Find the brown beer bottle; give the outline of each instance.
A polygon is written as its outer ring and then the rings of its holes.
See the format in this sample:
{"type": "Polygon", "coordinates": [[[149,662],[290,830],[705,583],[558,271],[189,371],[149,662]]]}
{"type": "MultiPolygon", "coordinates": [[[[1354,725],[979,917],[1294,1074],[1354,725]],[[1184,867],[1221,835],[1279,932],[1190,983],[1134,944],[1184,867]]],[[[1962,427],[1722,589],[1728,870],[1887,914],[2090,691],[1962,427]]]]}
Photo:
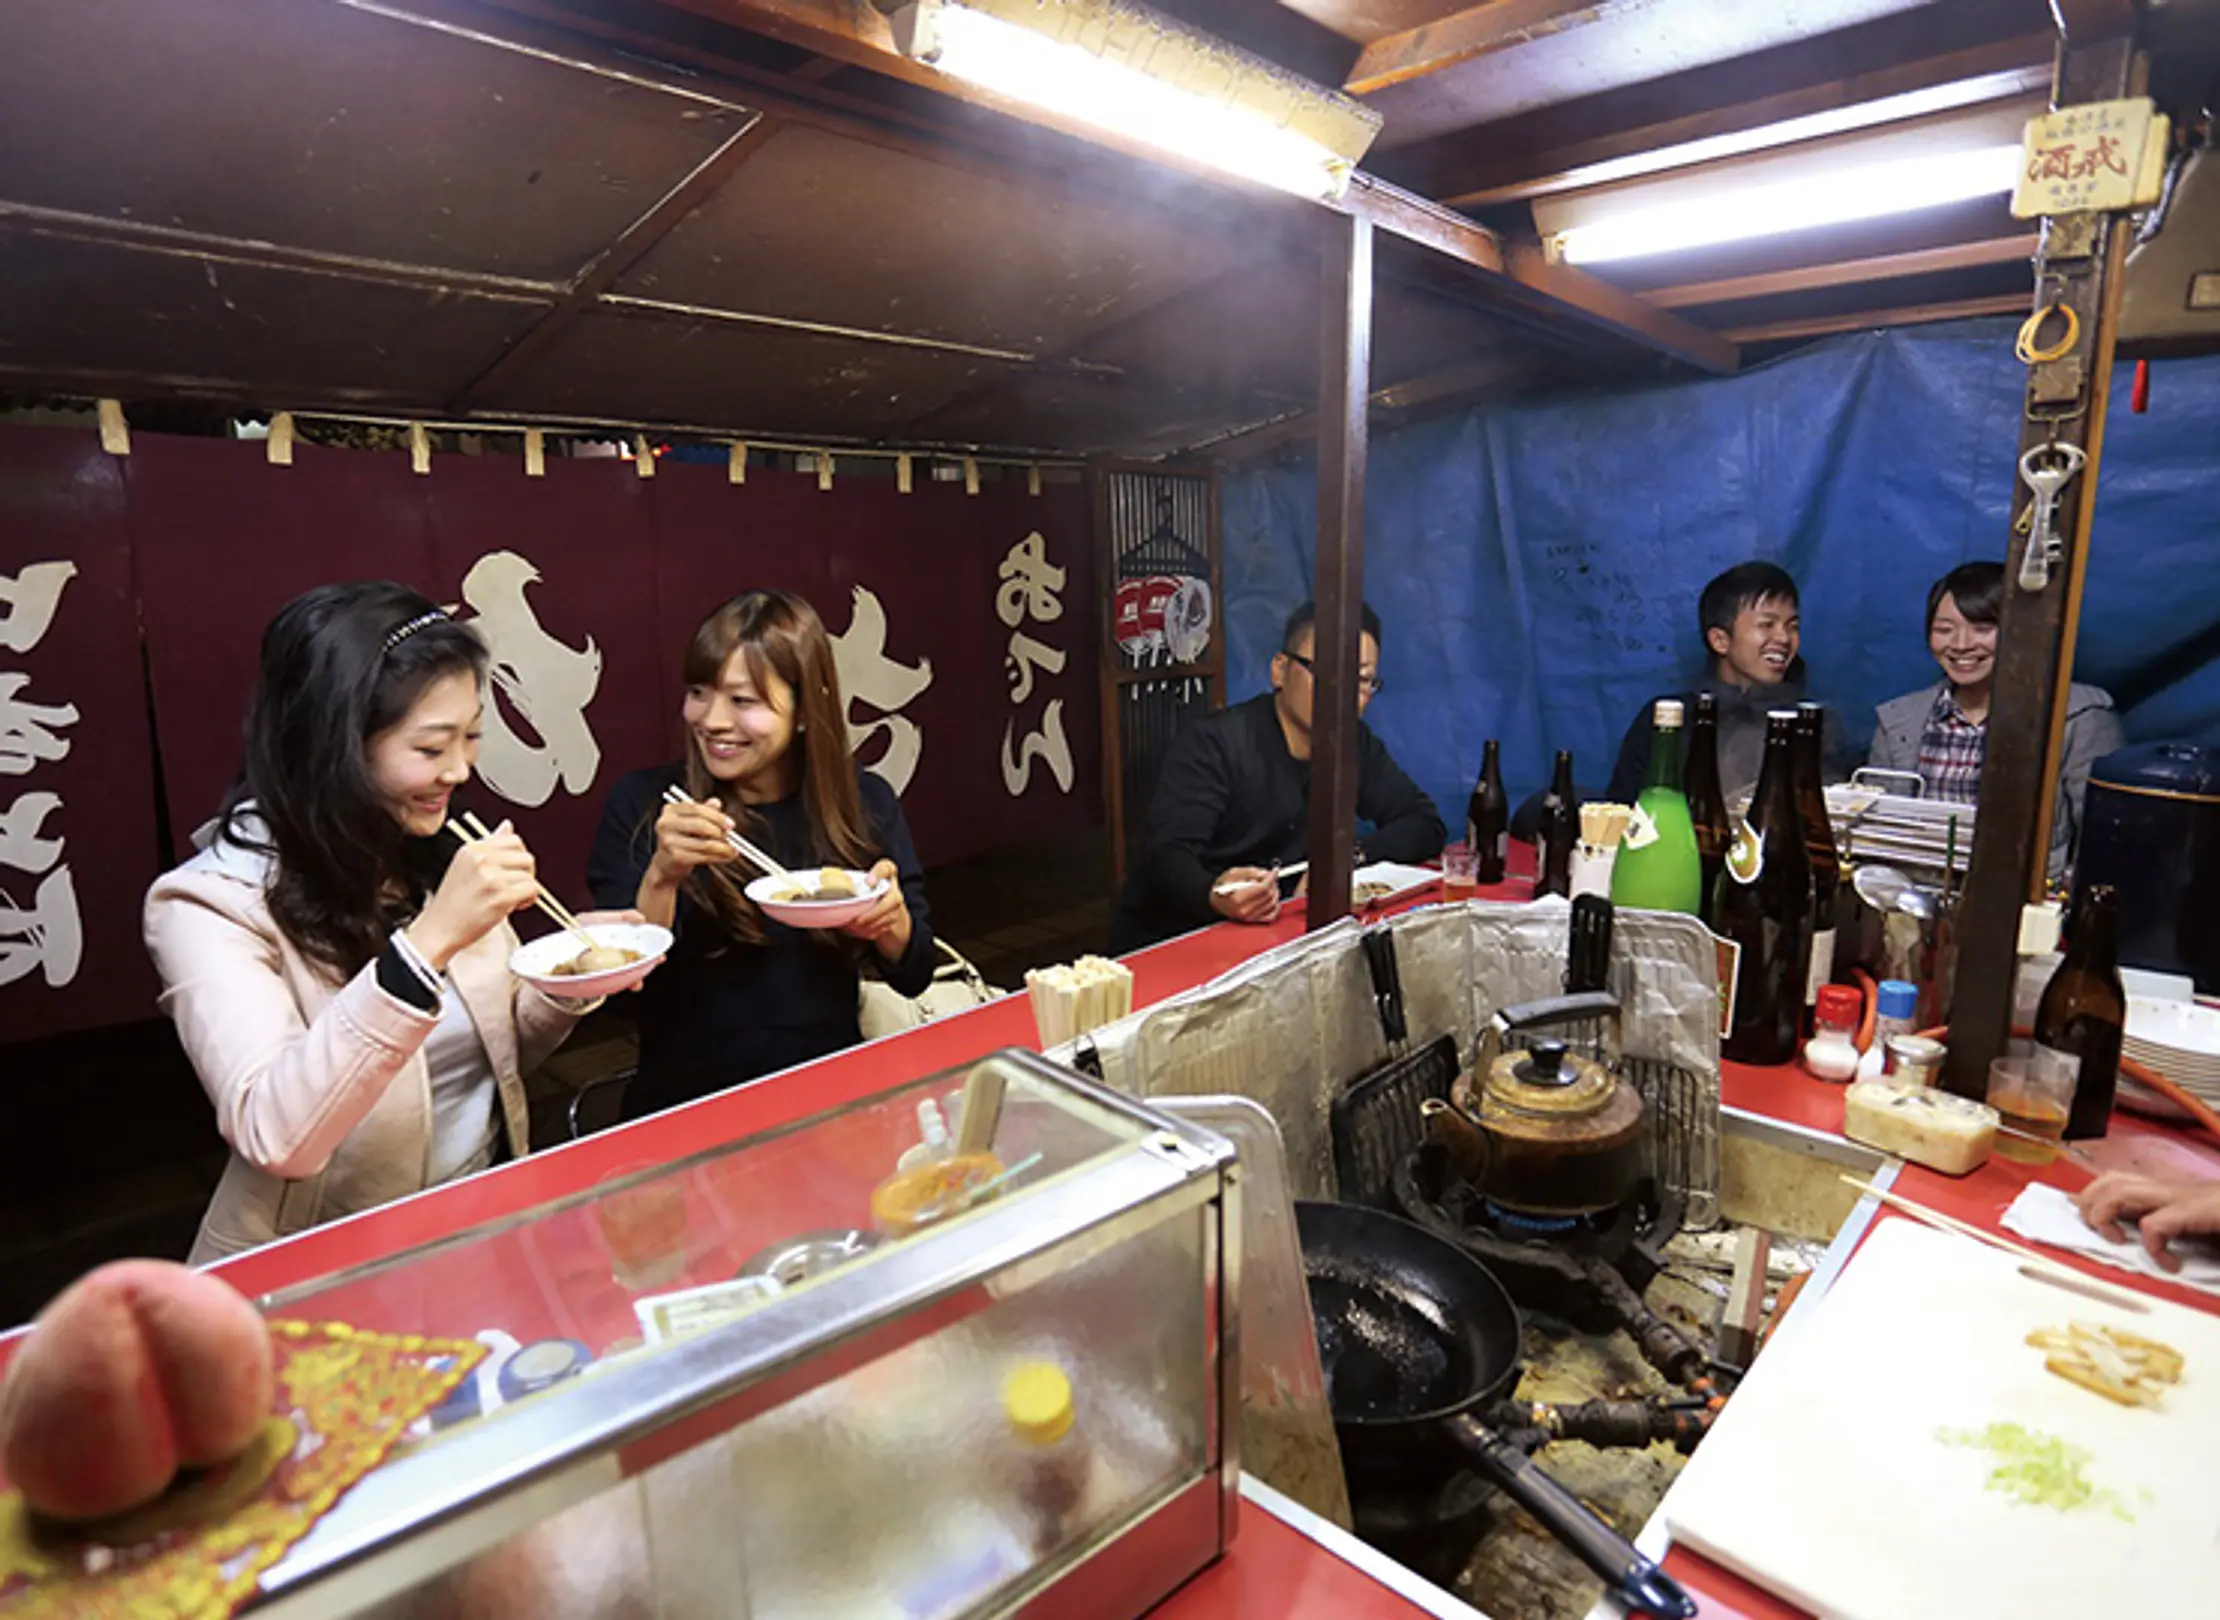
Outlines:
{"type": "Polygon", "coordinates": [[[1483,764],[1468,805],[1467,842],[1477,861],[1476,879],[1479,884],[1499,884],[1504,880],[1509,811],[1508,799],[1501,780],[1498,741],[1491,738],[1485,742],[1483,764]]]}
{"type": "Polygon", "coordinates": [[[2091,885],[2082,899],[2065,954],[2041,996],[2034,1028],[2034,1067],[2073,1070],[2072,1102],[2064,1132],[2068,1140],[2105,1136],[2115,1094],[2126,1010],[2124,990],[2117,963],[2117,919],[2114,891],[2109,885],[2091,885]]]}
{"type": "Polygon", "coordinates": [[[1696,693],[1687,739],[1683,783],[1699,853],[1702,875],[1701,918],[1707,926],[1716,926],[1716,892],[1722,866],[1734,834],[1720,781],[1717,751],[1717,702],[1713,693],[1696,693]]]}
{"type": "Polygon", "coordinates": [[[1841,868],[1824,796],[1823,773],[1824,706],[1807,701],[1798,705],[1796,797],[1811,859],[1814,889],[1813,940],[1805,997],[1805,1024],[1808,1031],[1813,1021],[1819,988],[1833,979],[1841,868]]]}
{"type": "Polygon", "coordinates": [[[1571,861],[1579,833],[1577,792],[1574,785],[1572,754],[1562,749],[1557,753],[1552,784],[1544,798],[1539,819],[1539,868],[1535,894],[1569,896],[1571,861]]]}
{"type": "Polygon", "coordinates": [[[1756,1065],[1790,1062],[1798,1050],[1810,956],[1813,913],[1812,864],[1804,825],[1795,797],[1797,711],[1769,712],[1765,753],[1755,793],[1724,862],[1718,888],[1716,932],[1739,947],[1731,1031],[1722,1047],[1724,1057],[1756,1065]]]}

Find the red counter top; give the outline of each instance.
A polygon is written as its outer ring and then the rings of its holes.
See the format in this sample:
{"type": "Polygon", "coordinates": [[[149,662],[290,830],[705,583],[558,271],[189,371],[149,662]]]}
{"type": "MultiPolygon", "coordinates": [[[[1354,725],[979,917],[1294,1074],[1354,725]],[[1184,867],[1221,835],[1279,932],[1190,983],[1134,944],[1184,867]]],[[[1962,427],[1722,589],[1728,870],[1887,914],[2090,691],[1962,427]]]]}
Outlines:
{"type": "MultiPolygon", "coordinates": [[[[325,1226],[224,1263],[218,1272],[249,1295],[286,1288],[583,1191],[623,1166],[666,1161],[725,1144],[1010,1046],[1038,1047],[1029,1001],[1022,994],[976,1009],[344,1221],[325,1226]]],[[[1311,1616],[1397,1617],[1461,1612],[1452,1598],[1414,1602],[1362,1568],[1374,1555],[1332,1532],[1317,1535],[1249,1503],[1233,1551],[1154,1611],[1179,1620],[1302,1620],[1311,1616]]],[[[1299,905],[1270,926],[1216,926],[1131,955],[1136,1008],[1162,1002],[1302,933],[1299,905]]],[[[1962,1180],[1907,1166],[1895,1184],[1901,1193],[1986,1229],[1999,1230],[2003,1210],[2031,1179],[2077,1188],[2086,1174],[2064,1161],[2036,1171],[1998,1159],[1962,1180]]],[[[1829,1135],[1840,1133],[1843,1090],[1791,1068],[1763,1069],[1730,1063],[1721,1066],[1724,1105],[1829,1135]]],[[[1674,1548],[1666,1565],[1718,1620],[1773,1620],[1798,1613],[1693,1553],[1674,1548]]],[[[2151,1165],[2197,1153],[2175,1131],[2120,1115],[2100,1154],[2108,1164],[2151,1165]]],[[[2212,1297],[2170,1284],[2149,1282],[2059,1255],[2060,1263],[2205,1310],[2220,1312],[2212,1297]]],[[[1477,896],[1502,900],[1530,899],[1531,885],[1522,874],[1477,896]]],[[[1439,900],[1438,889],[1414,899],[1439,900]]]]}
{"type": "MultiPolygon", "coordinates": [[[[2006,1209],[2029,1183],[2042,1182],[2074,1192],[2091,1180],[2089,1173],[2063,1159],[2038,1169],[1996,1157],[1966,1177],[1951,1177],[1914,1165],[1904,1164],[1891,1191],[1981,1229],[2008,1237],[2001,1220],[2006,1209]]],[[[1845,1086],[1818,1081],[1797,1067],[1761,1068],[1722,1063],[1722,1103],[1772,1119],[1840,1136],[1845,1086]]],[[[1665,1567],[1700,1600],[1705,1620],[1794,1620],[1805,1613],[1697,1554],[1676,1546],[1664,1558],[1665,1567]]],[[[2220,1169],[2220,1153],[2191,1142],[2185,1133],[2120,1111],[2105,1138],[2092,1146],[2093,1157],[2106,1169],[2180,1170],[2196,1163],[2220,1169]]],[[[2045,1248],[2046,1258],[2119,1288],[2126,1288],[2220,1315],[2220,1300],[2209,1294],[2097,1264],[2060,1250],[2045,1248]]],[[[1877,1220],[1912,1218],[1883,1207],[1877,1220]]]]}

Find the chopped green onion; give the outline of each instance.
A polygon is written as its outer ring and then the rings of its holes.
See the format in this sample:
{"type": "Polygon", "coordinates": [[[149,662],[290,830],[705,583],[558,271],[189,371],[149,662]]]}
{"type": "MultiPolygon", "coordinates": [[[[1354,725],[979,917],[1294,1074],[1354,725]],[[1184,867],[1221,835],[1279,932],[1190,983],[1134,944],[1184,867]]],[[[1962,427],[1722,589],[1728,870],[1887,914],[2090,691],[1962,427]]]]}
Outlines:
{"type": "Polygon", "coordinates": [[[1980,1431],[1940,1429],[1936,1437],[1946,1444],[1985,1450],[1997,1461],[1984,1486],[2016,1503],[2052,1508],[2063,1513],[2103,1505],[2125,1522],[2135,1522],[2116,1492],[2094,1486],[2085,1473],[2090,1453],[2056,1436],[2030,1430],[2016,1423],[1992,1423],[1980,1431]]]}

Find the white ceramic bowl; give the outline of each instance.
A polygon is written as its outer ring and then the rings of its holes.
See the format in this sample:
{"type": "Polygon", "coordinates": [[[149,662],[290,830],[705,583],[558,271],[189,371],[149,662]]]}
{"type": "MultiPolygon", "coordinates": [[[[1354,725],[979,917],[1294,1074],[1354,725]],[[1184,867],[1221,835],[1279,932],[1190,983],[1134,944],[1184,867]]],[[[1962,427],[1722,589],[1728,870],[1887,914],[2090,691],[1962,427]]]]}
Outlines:
{"type": "Polygon", "coordinates": [[[511,972],[545,993],[568,999],[585,999],[617,993],[638,984],[659,963],[674,941],[671,931],[654,924],[596,923],[585,925],[585,932],[596,944],[639,952],[639,960],[606,971],[581,975],[563,975],[553,970],[578,956],[583,949],[569,930],[557,930],[519,946],[508,961],[511,972]]]}
{"type": "Polygon", "coordinates": [[[803,929],[841,928],[867,911],[887,892],[889,885],[860,872],[848,872],[858,891],[854,897],[828,900],[804,900],[784,898],[798,889],[815,891],[817,869],[798,869],[785,876],[762,876],[747,884],[744,892],[769,918],[791,927],[803,929]]]}

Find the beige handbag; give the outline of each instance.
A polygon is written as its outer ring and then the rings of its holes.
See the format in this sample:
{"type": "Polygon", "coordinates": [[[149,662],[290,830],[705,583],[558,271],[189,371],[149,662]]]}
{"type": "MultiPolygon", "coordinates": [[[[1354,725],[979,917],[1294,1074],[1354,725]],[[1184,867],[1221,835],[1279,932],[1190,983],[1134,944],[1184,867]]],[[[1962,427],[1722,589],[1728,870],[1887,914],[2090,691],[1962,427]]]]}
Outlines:
{"type": "Polygon", "coordinates": [[[861,982],[858,1011],[861,1034],[867,1040],[917,1027],[938,1018],[996,1000],[1010,992],[991,986],[969,960],[942,939],[934,941],[941,957],[930,986],[916,998],[905,997],[881,980],[865,977],[861,982]]]}

